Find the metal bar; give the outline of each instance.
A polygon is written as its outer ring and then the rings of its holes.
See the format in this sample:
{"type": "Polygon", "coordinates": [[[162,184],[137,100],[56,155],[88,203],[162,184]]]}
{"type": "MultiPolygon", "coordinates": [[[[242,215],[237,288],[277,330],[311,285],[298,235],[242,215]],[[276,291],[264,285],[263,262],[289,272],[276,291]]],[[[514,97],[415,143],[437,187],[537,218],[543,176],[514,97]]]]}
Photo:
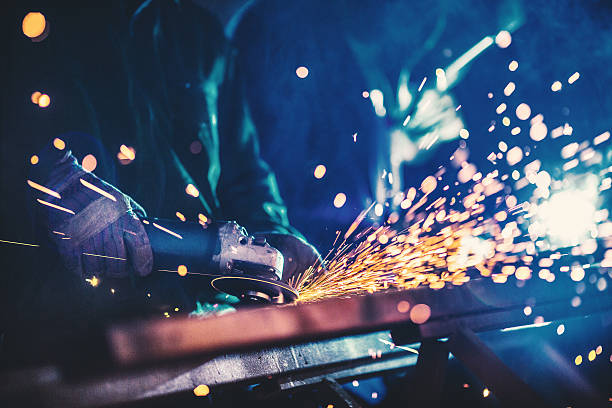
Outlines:
{"type": "Polygon", "coordinates": [[[419,350],[419,356],[417,361],[415,377],[410,383],[414,384],[410,402],[411,406],[433,408],[440,406],[442,393],[449,356],[449,352],[444,343],[438,340],[428,339],[423,341],[419,350]]]}
{"type": "Polygon", "coordinates": [[[478,338],[474,332],[467,328],[461,328],[449,338],[446,344],[451,353],[459,360],[483,382],[487,385],[503,406],[513,407],[522,406],[548,407],[547,403],[505,365],[500,358],[478,338]]]}

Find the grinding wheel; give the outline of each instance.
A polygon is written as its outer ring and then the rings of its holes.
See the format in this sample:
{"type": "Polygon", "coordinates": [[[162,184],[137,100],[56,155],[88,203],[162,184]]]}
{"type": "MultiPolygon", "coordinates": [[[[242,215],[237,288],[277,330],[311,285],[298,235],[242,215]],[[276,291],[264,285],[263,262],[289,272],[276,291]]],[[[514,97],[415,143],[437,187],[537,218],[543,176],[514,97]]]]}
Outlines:
{"type": "Polygon", "coordinates": [[[272,303],[276,304],[289,303],[293,302],[298,297],[298,293],[286,283],[259,278],[240,276],[221,276],[211,281],[211,285],[217,290],[237,297],[242,301],[253,303],[272,303]]]}

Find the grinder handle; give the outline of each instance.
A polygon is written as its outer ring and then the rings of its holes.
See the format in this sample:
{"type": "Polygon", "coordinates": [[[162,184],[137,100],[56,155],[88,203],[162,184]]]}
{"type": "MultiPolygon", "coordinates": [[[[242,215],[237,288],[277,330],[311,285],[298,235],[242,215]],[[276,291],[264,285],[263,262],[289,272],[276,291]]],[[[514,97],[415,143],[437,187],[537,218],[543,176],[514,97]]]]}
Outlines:
{"type": "Polygon", "coordinates": [[[175,220],[143,218],[142,221],[152,249],[154,260],[153,270],[177,271],[178,265],[185,265],[188,271],[218,275],[220,274],[220,267],[218,261],[214,262],[213,257],[220,253],[219,226],[215,223],[205,226],[199,224],[175,220]]]}

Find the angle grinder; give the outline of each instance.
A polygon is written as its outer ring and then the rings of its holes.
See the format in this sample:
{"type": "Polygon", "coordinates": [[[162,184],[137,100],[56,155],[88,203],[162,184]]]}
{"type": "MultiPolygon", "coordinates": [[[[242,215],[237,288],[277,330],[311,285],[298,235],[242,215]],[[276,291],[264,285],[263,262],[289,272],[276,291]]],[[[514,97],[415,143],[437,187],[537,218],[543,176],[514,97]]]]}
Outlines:
{"type": "Polygon", "coordinates": [[[217,222],[202,224],[160,219],[142,219],[150,242],[154,258],[153,271],[186,273],[211,277],[210,285],[218,291],[235,296],[245,303],[270,303],[279,304],[293,302],[299,294],[287,284],[281,281],[282,277],[284,259],[282,253],[268,244],[263,236],[249,236],[246,229],[233,222],[217,222]]]}

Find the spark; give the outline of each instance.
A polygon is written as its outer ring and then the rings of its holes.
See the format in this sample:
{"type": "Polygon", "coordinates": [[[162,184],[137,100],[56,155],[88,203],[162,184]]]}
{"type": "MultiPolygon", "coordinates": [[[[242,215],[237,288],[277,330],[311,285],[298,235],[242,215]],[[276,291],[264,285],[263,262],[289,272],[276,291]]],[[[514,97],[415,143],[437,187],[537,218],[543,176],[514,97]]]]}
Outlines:
{"type": "Polygon", "coordinates": [[[18,245],[36,247],[40,247],[40,245],[36,244],[25,243],[13,241],[1,240],[0,238],[0,242],[9,244],[13,244],[18,245]]]}
{"type": "Polygon", "coordinates": [[[158,223],[153,222],[152,225],[157,228],[163,231],[180,239],[183,239],[183,237],[177,233],[170,230],[164,227],[157,224],[158,223]]]}
{"type": "Polygon", "coordinates": [[[425,76],[419,86],[417,90],[417,92],[420,92],[422,89],[424,85],[427,80],[427,77],[425,76]]]}
{"type": "Polygon", "coordinates": [[[571,75],[568,79],[568,83],[571,84],[572,84],[580,78],[580,76],[579,72],[575,72],[575,73],[571,75]]]}
{"type": "Polygon", "coordinates": [[[50,203],[46,201],[39,199],[37,199],[38,202],[42,204],[59,210],[75,215],[75,212],[71,210],[60,206],[55,204],[50,203]]]}
{"type": "Polygon", "coordinates": [[[110,256],[97,254],[87,253],[83,253],[83,255],[90,256],[98,257],[102,258],[118,260],[125,261],[128,259],[124,258],[110,256]]]}
{"type": "Polygon", "coordinates": [[[94,276],[91,278],[85,279],[92,287],[96,287],[99,286],[100,282],[100,280],[95,276],[94,276]]]}
{"type": "Polygon", "coordinates": [[[413,353],[418,355],[419,353],[420,352],[416,349],[404,346],[400,346],[395,344],[392,342],[385,339],[379,338],[378,340],[383,343],[387,345],[391,346],[391,348],[396,348],[413,353]]]}
{"type": "Polygon", "coordinates": [[[27,180],[27,184],[31,187],[40,191],[44,193],[52,196],[56,198],[61,199],[61,198],[60,194],[46,187],[34,182],[30,180],[27,180]]]}
{"type": "Polygon", "coordinates": [[[117,201],[115,197],[111,194],[88,182],[80,178],[81,179],[79,179],[82,185],[113,201],[117,201]]]}

